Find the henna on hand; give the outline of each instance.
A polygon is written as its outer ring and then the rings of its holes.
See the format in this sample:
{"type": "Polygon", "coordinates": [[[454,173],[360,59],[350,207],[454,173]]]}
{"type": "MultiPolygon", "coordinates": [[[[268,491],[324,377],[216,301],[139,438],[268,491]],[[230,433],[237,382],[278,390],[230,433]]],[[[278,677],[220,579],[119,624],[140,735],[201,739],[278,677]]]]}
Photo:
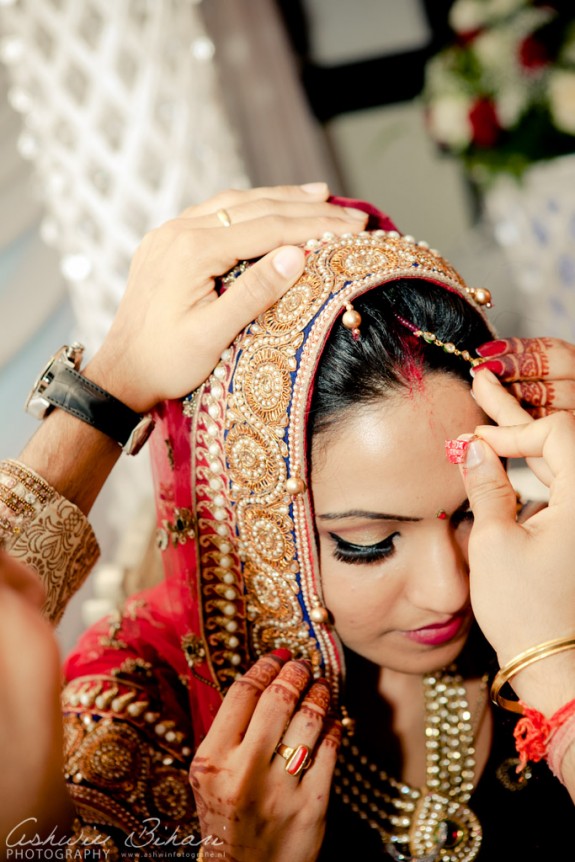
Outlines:
{"type": "Polygon", "coordinates": [[[545,352],[553,347],[553,339],[543,337],[535,338],[527,338],[511,337],[506,339],[498,339],[481,345],[476,349],[476,353],[481,357],[498,357],[505,354],[512,353],[520,354],[528,352],[545,352]]]}
{"type": "Polygon", "coordinates": [[[315,681],[306,694],[302,702],[298,711],[302,714],[314,720],[319,719],[321,722],[325,718],[329,707],[331,696],[330,688],[327,680],[320,679],[315,681]]]}
{"type": "Polygon", "coordinates": [[[511,393],[519,400],[521,404],[527,408],[530,406],[535,407],[549,407],[553,406],[556,396],[556,389],[553,383],[539,381],[529,382],[519,382],[511,384],[508,388],[511,393]]]}
{"type": "Polygon", "coordinates": [[[264,691],[278,675],[284,665],[284,661],[277,655],[273,653],[269,653],[260,658],[244,675],[234,682],[234,687],[240,687],[246,685],[255,689],[260,692],[264,691]]]}
{"type": "Polygon", "coordinates": [[[525,352],[520,354],[506,354],[494,359],[490,359],[474,367],[476,373],[483,368],[487,368],[499,377],[502,381],[511,382],[523,380],[533,380],[545,378],[549,375],[549,361],[547,353],[525,352]]]}
{"type": "Polygon", "coordinates": [[[309,662],[302,660],[290,661],[284,666],[279,674],[269,686],[267,690],[270,696],[275,696],[282,700],[293,708],[298,701],[310,682],[312,671],[309,662]]]}

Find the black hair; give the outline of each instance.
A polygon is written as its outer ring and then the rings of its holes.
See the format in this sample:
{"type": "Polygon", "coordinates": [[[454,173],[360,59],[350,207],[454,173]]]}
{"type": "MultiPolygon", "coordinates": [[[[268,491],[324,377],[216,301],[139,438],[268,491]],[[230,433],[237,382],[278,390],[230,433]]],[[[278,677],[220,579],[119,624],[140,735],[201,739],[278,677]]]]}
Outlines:
{"type": "Polygon", "coordinates": [[[390,393],[411,385],[426,372],[440,371],[454,375],[469,382],[470,363],[414,336],[398,316],[424,331],[433,332],[442,342],[451,342],[460,350],[468,350],[473,357],[476,347],[493,337],[482,315],[462,296],[432,283],[418,279],[403,279],[379,286],[353,302],[353,306],[361,315],[360,338],[356,340],[340,321],[336,321],[320,361],[309,419],[311,435],[323,432],[337,421],[349,408],[378,401],[390,393]]]}

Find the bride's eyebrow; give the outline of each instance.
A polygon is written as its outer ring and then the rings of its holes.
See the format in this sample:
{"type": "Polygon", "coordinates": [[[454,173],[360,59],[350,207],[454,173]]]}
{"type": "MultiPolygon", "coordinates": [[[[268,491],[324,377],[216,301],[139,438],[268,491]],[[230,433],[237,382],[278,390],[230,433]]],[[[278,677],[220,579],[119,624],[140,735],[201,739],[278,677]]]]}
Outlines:
{"type": "MultiPolygon", "coordinates": [[[[318,514],[316,516],[317,520],[328,521],[341,520],[355,518],[361,518],[371,520],[386,520],[400,522],[419,522],[425,519],[421,517],[412,517],[400,515],[376,512],[359,509],[347,510],[349,511],[318,514]]],[[[469,501],[467,498],[455,509],[453,514],[457,514],[469,508],[469,501]]]]}
{"type": "Polygon", "coordinates": [[[315,516],[320,520],[328,521],[355,518],[362,518],[372,520],[385,520],[405,522],[418,522],[424,519],[417,517],[411,517],[399,515],[369,511],[369,510],[354,509],[349,511],[319,514],[315,516]]]}

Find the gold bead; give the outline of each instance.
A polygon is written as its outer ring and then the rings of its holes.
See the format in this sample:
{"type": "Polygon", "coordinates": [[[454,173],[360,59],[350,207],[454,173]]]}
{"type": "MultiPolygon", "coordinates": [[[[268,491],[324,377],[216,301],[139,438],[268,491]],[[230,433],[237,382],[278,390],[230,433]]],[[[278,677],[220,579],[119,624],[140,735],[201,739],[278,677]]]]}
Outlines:
{"type": "Polygon", "coordinates": [[[347,714],[341,718],[341,723],[344,729],[345,729],[349,736],[353,736],[355,731],[356,721],[347,714]]]}
{"type": "Polygon", "coordinates": [[[344,313],[342,317],[342,323],[344,327],[350,330],[360,329],[359,328],[361,324],[362,320],[361,314],[354,309],[350,306],[344,313]]]}
{"type": "Polygon", "coordinates": [[[475,301],[480,305],[491,306],[491,302],[492,298],[491,293],[487,288],[472,288],[471,293],[475,301]]]}
{"type": "Polygon", "coordinates": [[[319,606],[313,608],[310,612],[310,619],[314,622],[321,624],[326,623],[329,618],[329,614],[327,609],[323,606],[319,606]]]}
{"type": "Polygon", "coordinates": [[[296,476],[292,476],[286,480],[285,488],[287,492],[291,495],[298,495],[304,493],[306,489],[306,484],[303,479],[296,476]]]}

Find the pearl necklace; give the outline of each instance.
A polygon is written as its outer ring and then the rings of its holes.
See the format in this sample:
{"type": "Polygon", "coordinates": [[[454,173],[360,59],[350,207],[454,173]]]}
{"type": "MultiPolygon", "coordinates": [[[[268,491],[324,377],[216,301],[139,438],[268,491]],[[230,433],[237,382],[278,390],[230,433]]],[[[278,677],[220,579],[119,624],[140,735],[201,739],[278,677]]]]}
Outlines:
{"type": "Polygon", "coordinates": [[[389,776],[364,756],[348,737],[344,737],[334,775],[334,790],[342,802],[379,834],[388,854],[398,862],[471,862],[478,854],[482,836],[481,824],[467,805],[472,792],[475,767],[474,726],[462,678],[451,669],[424,676],[426,756],[426,785],[419,790],[389,776]]]}

